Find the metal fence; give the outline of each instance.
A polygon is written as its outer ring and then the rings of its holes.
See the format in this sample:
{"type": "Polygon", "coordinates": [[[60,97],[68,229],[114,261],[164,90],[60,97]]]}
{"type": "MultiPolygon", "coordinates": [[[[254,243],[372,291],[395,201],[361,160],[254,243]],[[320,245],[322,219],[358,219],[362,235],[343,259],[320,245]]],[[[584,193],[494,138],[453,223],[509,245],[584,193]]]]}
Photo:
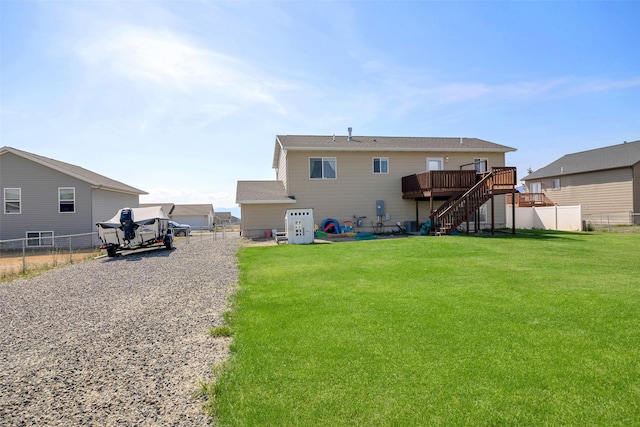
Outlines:
{"type": "Polygon", "coordinates": [[[192,228],[192,232],[184,238],[184,242],[188,243],[194,239],[199,240],[222,240],[232,238],[239,238],[239,226],[216,225],[214,229],[208,229],[204,228],[200,229],[196,228],[192,228]]]}
{"type": "Polygon", "coordinates": [[[45,268],[76,261],[98,255],[100,251],[96,232],[68,235],[38,235],[20,239],[0,240],[0,277],[23,273],[32,268],[45,268]]]}
{"type": "Polygon", "coordinates": [[[583,210],[583,228],[587,231],[615,231],[616,228],[626,228],[640,225],[640,213],[628,211],[614,212],[607,212],[585,213],[583,210]]]}
{"type": "MultiPolygon", "coordinates": [[[[104,253],[100,248],[100,242],[97,232],[68,235],[39,234],[26,238],[6,240],[0,240],[0,279],[24,273],[31,269],[46,268],[90,258],[94,258],[104,253]]],[[[175,243],[188,244],[195,240],[210,240],[214,241],[239,237],[238,226],[217,226],[215,230],[206,229],[193,230],[189,236],[175,238],[175,243]]]]}

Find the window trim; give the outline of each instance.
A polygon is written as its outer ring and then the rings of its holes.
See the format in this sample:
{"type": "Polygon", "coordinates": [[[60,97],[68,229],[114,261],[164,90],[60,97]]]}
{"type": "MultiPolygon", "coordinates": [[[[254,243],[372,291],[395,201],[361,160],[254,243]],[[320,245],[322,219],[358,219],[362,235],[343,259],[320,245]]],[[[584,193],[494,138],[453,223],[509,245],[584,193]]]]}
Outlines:
{"type": "Polygon", "coordinates": [[[76,196],[75,187],[58,187],[58,213],[66,214],[69,213],[76,213],[76,196]],[[70,200],[62,199],[61,196],[61,191],[64,190],[72,190],[73,198],[70,200]],[[73,210],[69,211],[63,211],[61,208],[63,201],[64,201],[67,205],[69,201],[73,203],[73,210]]]}
{"type": "Polygon", "coordinates": [[[543,191],[542,181],[535,181],[535,182],[531,182],[531,183],[529,186],[529,192],[533,194],[541,194],[543,191]],[[534,190],[534,186],[540,187],[539,188],[540,191],[532,191],[534,190]]]}
{"type": "Polygon", "coordinates": [[[389,174],[389,161],[388,157],[373,157],[372,160],[372,173],[377,175],[378,174],[389,174]],[[375,169],[376,161],[377,159],[379,163],[379,170],[377,173],[375,169]],[[386,166],[386,171],[383,171],[383,166],[382,168],[383,162],[386,166]]]}
{"type": "Polygon", "coordinates": [[[474,170],[478,173],[484,173],[488,172],[489,167],[488,166],[488,158],[474,158],[473,160],[474,166],[474,170]],[[481,170],[480,166],[483,165],[485,170],[481,170]]]}
{"type": "Polygon", "coordinates": [[[552,178],[552,181],[551,190],[556,191],[560,190],[561,188],[561,179],[559,178],[552,178]],[[556,184],[557,182],[557,186],[556,184]]]}
{"type": "Polygon", "coordinates": [[[444,157],[427,157],[426,160],[426,169],[427,171],[438,170],[444,170],[444,157]],[[432,161],[438,161],[440,164],[440,169],[430,169],[429,167],[429,163],[432,161]]]}
{"type": "Polygon", "coordinates": [[[21,214],[22,203],[21,200],[21,188],[15,187],[7,187],[3,189],[3,198],[4,208],[3,212],[4,214],[13,215],[21,214]],[[17,200],[18,206],[18,211],[16,212],[9,212],[7,209],[7,202],[11,202],[15,203],[17,200]],[[17,190],[18,192],[18,199],[7,199],[7,190],[17,190]]]}
{"type": "Polygon", "coordinates": [[[309,157],[309,176],[308,174],[310,180],[333,180],[337,179],[337,157],[309,157]],[[312,168],[311,161],[314,160],[321,160],[321,177],[312,177],[312,168]],[[333,161],[333,167],[334,177],[326,177],[325,170],[325,162],[330,162],[333,161]]]}
{"type": "Polygon", "coordinates": [[[26,231],[25,233],[26,247],[54,247],[55,237],[54,231],[26,231]],[[50,239],[51,244],[42,244],[43,239],[50,239]],[[29,244],[35,240],[39,241],[37,245],[29,244]],[[33,236],[28,236],[31,234],[37,234],[37,237],[33,236]],[[43,236],[43,234],[48,234],[48,236],[43,236]]]}

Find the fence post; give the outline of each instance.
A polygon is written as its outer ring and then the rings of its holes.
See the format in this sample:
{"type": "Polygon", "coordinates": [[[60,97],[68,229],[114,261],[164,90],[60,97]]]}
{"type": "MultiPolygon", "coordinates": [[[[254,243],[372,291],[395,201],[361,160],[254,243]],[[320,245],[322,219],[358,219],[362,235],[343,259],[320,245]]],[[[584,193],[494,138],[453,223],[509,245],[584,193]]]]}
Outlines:
{"type": "Polygon", "coordinates": [[[22,273],[24,274],[26,271],[26,246],[26,240],[23,240],[22,243],[22,273]]]}

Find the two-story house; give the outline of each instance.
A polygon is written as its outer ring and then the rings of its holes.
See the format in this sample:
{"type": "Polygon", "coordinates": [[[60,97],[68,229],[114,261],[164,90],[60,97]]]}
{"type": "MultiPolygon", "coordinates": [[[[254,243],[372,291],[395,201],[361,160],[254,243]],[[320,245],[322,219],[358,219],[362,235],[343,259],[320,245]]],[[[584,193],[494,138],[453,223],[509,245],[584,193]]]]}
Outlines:
{"type": "MultiPolygon", "coordinates": [[[[515,169],[505,167],[505,154],[516,149],[475,138],[396,137],[376,136],[352,136],[350,128],[348,136],[276,135],[272,166],[277,174],[274,181],[238,181],[236,199],[241,208],[241,232],[244,237],[255,238],[265,236],[265,230],[275,229],[283,230],[286,209],[312,208],[316,225],[325,219],[332,218],[339,222],[352,221],[359,231],[392,230],[398,222],[419,225],[445,204],[450,205],[495,169],[509,169],[508,184],[502,193],[515,191],[515,169]]],[[[482,223],[493,221],[498,227],[506,224],[504,195],[498,195],[490,204],[485,197],[480,206],[465,205],[450,209],[466,213],[464,220],[471,218],[482,223]],[[489,210],[492,203],[495,210],[489,210]]],[[[459,219],[455,219],[458,224],[447,223],[453,228],[459,225],[459,219]]]]}
{"type": "Polygon", "coordinates": [[[2,192],[2,212],[0,216],[0,240],[21,239],[28,238],[28,246],[52,246],[55,236],[96,232],[96,222],[111,218],[122,207],[138,207],[140,195],[148,193],[138,189],[75,165],[5,146],[0,149],[0,188],[2,192]]]}
{"type": "Polygon", "coordinates": [[[590,222],[606,222],[612,224],[640,223],[640,140],[565,155],[523,178],[528,195],[541,195],[560,206],[581,205],[583,220],[590,222]]]}

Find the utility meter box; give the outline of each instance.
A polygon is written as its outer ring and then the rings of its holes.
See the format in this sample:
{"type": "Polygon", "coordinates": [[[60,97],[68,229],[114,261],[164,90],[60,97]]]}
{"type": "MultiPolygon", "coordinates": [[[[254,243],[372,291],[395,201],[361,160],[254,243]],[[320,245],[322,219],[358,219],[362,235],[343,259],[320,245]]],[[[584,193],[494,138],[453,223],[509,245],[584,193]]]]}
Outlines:
{"type": "Polygon", "coordinates": [[[314,228],[313,209],[287,209],[285,217],[285,228],[287,231],[287,240],[289,244],[306,244],[313,243],[314,239],[314,228]]]}
{"type": "Polygon", "coordinates": [[[384,200],[377,200],[376,203],[376,215],[379,216],[383,216],[385,215],[384,200]]]}

